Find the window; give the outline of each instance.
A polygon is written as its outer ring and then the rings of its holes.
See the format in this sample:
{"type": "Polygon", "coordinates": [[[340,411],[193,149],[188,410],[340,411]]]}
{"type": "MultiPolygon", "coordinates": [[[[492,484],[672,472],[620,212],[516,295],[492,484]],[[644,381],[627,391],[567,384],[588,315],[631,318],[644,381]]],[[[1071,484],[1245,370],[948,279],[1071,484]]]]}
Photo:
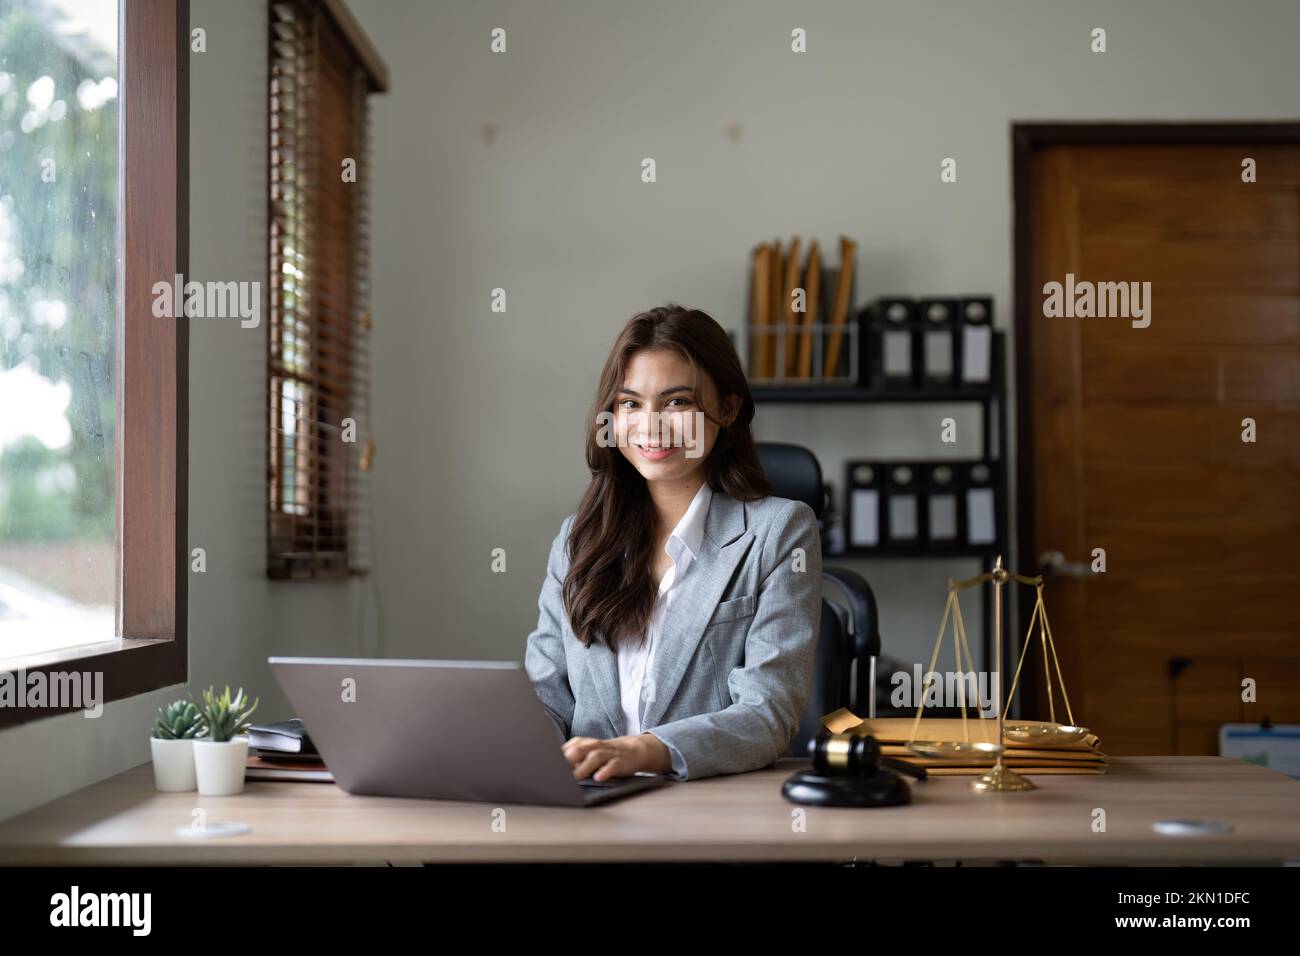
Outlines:
{"type": "Polygon", "coordinates": [[[368,562],[368,474],[375,455],[369,428],[369,316],[367,95],[386,88],[385,69],[341,4],[319,0],[272,0],[270,7],[270,325],[268,375],[268,575],[273,578],[320,578],[364,572],[368,562]]]}
{"type": "Polygon", "coordinates": [[[0,0],[0,657],[11,657],[115,638],[115,344],[117,189],[117,28],[115,0],[92,0],[77,9],[81,32],[64,32],[73,9],[31,6],[0,0]]]}
{"type": "MultiPolygon", "coordinates": [[[[171,0],[95,0],[0,0],[0,406],[0,670],[33,673],[60,669],[103,673],[103,700],[110,701],[186,680],[184,523],[185,335],[184,322],[154,319],[151,309],[153,282],[184,270],[186,229],[183,215],[186,78],[181,66],[187,4],[171,0]]],[[[0,727],[71,709],[0,707],[0,727]]]]}

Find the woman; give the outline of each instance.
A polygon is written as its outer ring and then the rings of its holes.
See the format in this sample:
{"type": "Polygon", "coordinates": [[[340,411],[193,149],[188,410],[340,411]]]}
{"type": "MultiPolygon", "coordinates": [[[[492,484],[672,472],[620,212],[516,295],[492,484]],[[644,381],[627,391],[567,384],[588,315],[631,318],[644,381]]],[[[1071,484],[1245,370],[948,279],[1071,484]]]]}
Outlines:
{"type": "Polygon", "coordinates": [[[527,639],[525,669],[562,735],[564,753],[577,779],[661,773],[684,779],[751,770],[768,765],[785,753],[799,725],[810,689],[821,602],[821,551],[813,510],[802,502],[771,496],[750,429],[755,407],[737,355],[725,331],[706,313],[671,304],[636,315],[624,327],[605,362],[587,433],[586,458],[593,477],[574,514],[565,519],[551,547],[537,628],[527,639]]]}

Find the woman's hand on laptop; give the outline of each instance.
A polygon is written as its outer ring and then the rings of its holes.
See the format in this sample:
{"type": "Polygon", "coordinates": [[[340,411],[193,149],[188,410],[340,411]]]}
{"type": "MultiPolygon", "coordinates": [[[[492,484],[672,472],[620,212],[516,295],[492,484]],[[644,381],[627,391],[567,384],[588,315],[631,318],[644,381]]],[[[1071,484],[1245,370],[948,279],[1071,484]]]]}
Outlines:
{"type": "Polygon", "coordinates": [[[563,746],[563,752],[573,770],[575,778],[580,780],[590,776],[600,781],[616,776],[630,776],[640,771],[665,773],[672,769],[671,756],[667,748],[656,736],[648,732],[639,735],[618,737],[606,740],[587,737],[572,737],[563,746]]]}

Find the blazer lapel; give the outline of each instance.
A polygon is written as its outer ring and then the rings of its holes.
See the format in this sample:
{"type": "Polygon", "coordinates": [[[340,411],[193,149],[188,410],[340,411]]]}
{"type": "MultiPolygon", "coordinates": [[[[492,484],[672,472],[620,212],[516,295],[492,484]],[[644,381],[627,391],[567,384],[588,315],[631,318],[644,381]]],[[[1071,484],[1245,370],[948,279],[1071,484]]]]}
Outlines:
{"type": "MultiPolygon", "coordinates": [[[[745,542],[754,536],[745,528],[744,504],[719,490],[714,490],[699,554],[693,561],[673,596],[671,610],[665,615],[661,632],[655,646],[651,675],[654,679],[654,697],[647,703],[642,722],[643,731],[656,725],[679,687],[700,640],[721,596],[746,550],[745,542]]],[[[616,736],[626,735],[627,726],[622,707],[617,655],[603,644],[594,642],[585,649],[588,674],[616,736]]]]}
{"type": "Polygon", "coordinates": [[[626,720],[622,710],[617,655],[604,644],[594,641],[585,648],[585,656],[589,678],[613,728],[613,736],[622,736],[626,734],[626,720]]]}
{"type": "Polygon", "coordinates": [[[673,596],[671,607],[663,620],[662,629],[655,646],[652,670],[654,696],[647,702],[642,721],[642,730],[651,729],[658,724],[681,684],[708,622],[735,570],[747,550],[746,544],[754,535],[745,528],[744,504],[719,490],[714,490],[699,555],[693,561],[673,596]]]}

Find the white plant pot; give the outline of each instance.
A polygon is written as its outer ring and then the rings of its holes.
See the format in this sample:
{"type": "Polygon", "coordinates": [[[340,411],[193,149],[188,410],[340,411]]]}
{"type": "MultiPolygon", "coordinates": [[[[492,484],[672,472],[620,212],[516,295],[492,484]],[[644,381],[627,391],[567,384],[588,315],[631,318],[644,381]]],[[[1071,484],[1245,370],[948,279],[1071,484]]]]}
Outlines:
{"type": "Polygon", "coordinates": [[[218,796],[238,794],[244,789],[245,774],[248,746],[248,737],[238,736],[230,741],[216,742],[204,739],[193,740],[193,749],[198,791],[201,795],[218,796]]]}
{"type": "Polygon", "coordinates": [[[156,790],[166,792],[180,792],[196,790],[196,771],[192,739],[170,739],[150,738],[152,760],[156,790]]]}

